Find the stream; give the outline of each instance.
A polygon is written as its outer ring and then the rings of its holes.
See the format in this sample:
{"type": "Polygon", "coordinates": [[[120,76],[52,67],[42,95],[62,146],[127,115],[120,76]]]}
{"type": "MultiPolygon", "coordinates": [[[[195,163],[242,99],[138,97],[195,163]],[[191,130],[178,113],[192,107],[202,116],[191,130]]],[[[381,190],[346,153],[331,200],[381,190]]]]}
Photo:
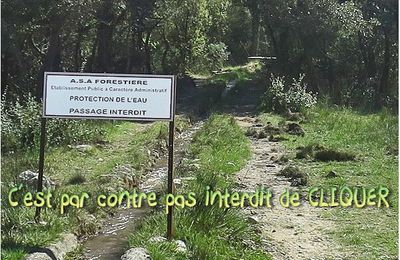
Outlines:
{"type": "MultiPolygon", "coordinates": [[[[84,259],[92,260],[96,259],[103,260],[116,260],[121,258],[121,257],[128,248],[128,237],[135,229],[140,220],[145,216],[152,213],[149,207],[143,207],[141,208],[131,208],[119,209],[116,214],[105,221],[102,231],[94,236],[90,237],[83,242],[84,251],[83,256],[84,259]]],[[[145,179],[139,186],[139,190],[142,192],[148,192],[153,191],[155,187],[158,187],[166,182],[167,176],[167,154],[159,158],[152,170],[146,174],[145,179]]],[[[175,142],[174,153],[174,164],[177,165],[183,158],[194,133],[201,127],[202,123],[203,122],[199,121],[183,132],[177,135],[175,142]]]]}

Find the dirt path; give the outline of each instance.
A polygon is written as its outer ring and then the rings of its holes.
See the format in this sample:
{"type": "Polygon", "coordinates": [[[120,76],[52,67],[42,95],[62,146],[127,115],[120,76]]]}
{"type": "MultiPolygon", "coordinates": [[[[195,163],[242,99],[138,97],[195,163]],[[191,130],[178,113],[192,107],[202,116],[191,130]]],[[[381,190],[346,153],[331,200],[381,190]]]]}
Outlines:
{"type": "MultiPolygon", "coordinates": [[[[312,207],[305,203],[295,208],[285,208],[280,205],[278,201],[279,197],[277,195],[273,200],[274,207],[270,208],[261,208],[257,209],[249,208],[244,209],[246,213],[258,224],[267,250],[271,253],[274,259],[342,259],[346,256],[340,253],[340,248],[328,237],[329,232],[335,228],[334,222],[321,216],[325,209],[312,207]]],[[[297,189],[296,187],[290,187],[290,182],[285,178],[276,175],[284,166],[274,161],[285,153],[283,145],[277,142],[270,142],[267,138],[263,139],[258,139],[252,138],[251,143],[253,155],[247,164],[237,175],[237,181],[242,191],[253,192],[257,186],[262,185],[266,188],[271,188],[274,194],[282,194],[286,188],[297,189]]],[[[254,118],[244,117],[236,117],[238,124],[245,128],[246,127],[254,126],[254,118]]]]}

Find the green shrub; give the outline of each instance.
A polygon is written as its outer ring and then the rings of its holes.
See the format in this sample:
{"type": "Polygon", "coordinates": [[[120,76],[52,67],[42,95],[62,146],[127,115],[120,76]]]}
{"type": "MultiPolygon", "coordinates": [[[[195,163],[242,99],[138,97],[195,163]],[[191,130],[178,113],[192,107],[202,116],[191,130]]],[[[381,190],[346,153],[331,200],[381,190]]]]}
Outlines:
{"type": "Polygon", "coordinates": [[[1,117],[2,125],[1,132],[2,138],[1,147],[3,152],[4,152],[31,146],[35,140],[35,136],[38,136],[40,131],[40,104],[34,101],[33,97],[29,95],[26,102],[22,103],[18,98],[13,104],[6,104],[3,96],[1,104],[1,117]]]}
{"type": "Polygon", "coordinates": [[[207,54],[206,61],[204,65],[208,67],[209,69],[213,70],[222,68],[227,60],[228,60],[230,53],[227,49],[227,47],[224,42],[221,42],[217,43],[212,43],[207,46],[207,54]]]}
{"type": "Polygon", "coordinates": [[[267,89],[262,99],[262,106],[265,110],[283,113],[289,110],[293,112],[299,112],[307,108],[314,107],[317,102],[317,98],[315,94],[311,92],[307,92],[307,85],[303,82],[305,75],[301,74],[298,79],[293,79],[291,86],[285,86],[286,83],[284,77],[276,77],[273,75],[271,75],[271,85],[267,89]]]}
{"type": "MultiPolygon", "coordinates": [[[[1,130],[2,138],[1,147],[3,153],[13,151],[31,149],[38,146],[40,138],[41,104],[34,100],[34,98],[29,94],[24,102],[17,99],[14,103],[6,103],[3,95],[1,103],[1,116],[2,126],[1,130]]],[[[73,144],[83,142],[93,142],[101,140],[105,133],[104,126],[104,122],[88,120],[51,119],[47,121],[47,144],[50,146],[65,144],[73,144]]]]}

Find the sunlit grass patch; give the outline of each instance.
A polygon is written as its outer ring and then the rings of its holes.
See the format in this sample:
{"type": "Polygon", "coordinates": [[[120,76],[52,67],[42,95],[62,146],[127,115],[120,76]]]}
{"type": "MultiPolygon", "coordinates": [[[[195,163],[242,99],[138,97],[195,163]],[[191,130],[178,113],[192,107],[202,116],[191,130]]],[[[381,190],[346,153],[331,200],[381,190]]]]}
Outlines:
{"type": "MultiPolygon", "coordinates": [[[[189,183],[188,188],[178,190],[179,195],[189,192],[195,192],[197,204],[193,208],[175,209],[175,220],[176,230],[175,239],[183,240],[188,248],[188,252],[184,254],[178,252],[167,242],[156,245],[149,239],[156,236],[165,236],[166,228],[166,214],[160,213],[144,220],[138,230],[130,236],[129,243],[131,247],[146,247],[154,259],[164,259],[168,258],[183,259],[270,259],[270,256],[263,251],[249,248],[247,242],[256,245],[258,241],[258,235],[241,212],[235,209],[226,209],[220,208],[216,205],[210,206],[205,206],[205,192],[207,186],[220,190],[233,187],[233,173],[242,168],[250,155],[250,144],[243,132],[232,117],[221,115],[213,115],[195,135],[190,146],[191,153],[200,167],[195,173],[195,179],[189,183]]],[[[186,174],[178,172],[177,175],[186,174]]]]}

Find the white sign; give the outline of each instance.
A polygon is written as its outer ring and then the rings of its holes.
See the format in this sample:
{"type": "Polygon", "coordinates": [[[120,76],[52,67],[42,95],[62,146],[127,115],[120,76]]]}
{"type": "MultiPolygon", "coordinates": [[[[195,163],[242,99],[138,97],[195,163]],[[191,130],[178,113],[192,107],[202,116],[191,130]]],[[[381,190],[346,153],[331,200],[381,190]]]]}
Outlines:
{"type": "Polygon", "coordinates": [[[175,98],[175,77],[170,75],[143,75],[121,74],[81,73],[45,72],[43,103],[43,117],[68,118],[87,118],[129,120],[173,121],[175,98]]]}

